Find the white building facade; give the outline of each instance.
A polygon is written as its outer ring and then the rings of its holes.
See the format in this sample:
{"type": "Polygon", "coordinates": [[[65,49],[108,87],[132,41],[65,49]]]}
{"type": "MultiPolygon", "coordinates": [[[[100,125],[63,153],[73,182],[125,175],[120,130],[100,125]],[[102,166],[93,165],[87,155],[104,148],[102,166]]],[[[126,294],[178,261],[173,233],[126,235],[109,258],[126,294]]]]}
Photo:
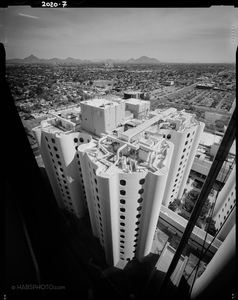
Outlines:
{"type": "Polygon", "coordinates": [[[84,101],[80,102],[81,108],[81,115],[82,121],[81,125],[84,130],[95,135],[100,137],[101,133],[106,133],[114,129],[119,125],[124,122],[125,116],[125,100],[112,101],[104,99],[98,98],[100,99],[96,99],[84,101]]]}
{"type": "Polygon", "coordinates": [[[70,130],[71,122],[66,120],[60,120],[58,116],[53,118],[43,121],[40,126],[33,128],[33,132],[36,138],[36,139],[40,153],[44,162],[45,168],[57,203],[60,208],[65,209],[74,214],[79,218],[82,218],[87,212],[87,206],[85,189],[81,170],[78,164],[78,159],[76,151],[76,147],[81,144],[90,142],[92,138],[90,135],[70,130]],[[66,131],[64,125],[66,124],[68,125],[66,131]]]}
{"type": "Polygon", "coordinates": [[[132,98],[130,98],[125,100],[125,108],[133,113],[134,118],[138,118],[139,119],[149,115],[150,109],[150,103],[149,101],[132,98]]]}
{"type": "MultiPolygon", "coordinates": [[[[172,159],[171,167],[168,175],[169,179],[166,185],[163,201],[163,205],[168,206],[170,202],[177,198],[181,199],[184,191],[185,185],[189,175],[199,143],[201,135],[203,131],[205,124],[201,122],[195,121],[195,115],[181,111],[179,112],[175,109],[170,112],[170,114],[164,117],[159,129],[159,133],[163,135],[167,141],[171,141],[174,145],[174,151],[172,159]]],[[[160,109],[155,112],[160,113],[160,109]]]]}
{"type": "Polygon", "coordinates": [[[236,223],[236,168],[234,167],[227,181],[220,192],[217,198],[215,208],[214,206],[213,220],[216,221],[215,226],[218,231],[217,238],[221,240],[222,241],[224,241],[226,237],[232,228],[236,223]]]}
{"type": "MultiPolygon", "coordinates": [[[[206,176],[208,175],[210,169],[214,159],[216,155],[222,139],[222,137],[207,132],[203,132],[197,150],[191,169],[194,171],[206,176]]],[[[216,179],[219,183],[225,183],[230,174],[230,170],[232,165],[235,160],[236,152],[236,142],[235,140],[224,163],[216,179]]]]}
{"type": "Polygon", "coordinates": [[[132,117],[127,123],[132,125],[128,128],[124,120],[125,114],[125,101],[118,99],[114,102],[103,99],[95,99],[95,103],[91,100],[82,102],[80,112],[62,112],[43,122],[37,127],[33,129],[58,206],[76,215],[77,218],[82,218],[88,211],[94,236],[99,238],[101,244],[105,251],[106,259],[109,265],[115,265],[121,261],[129,261],[135,257],[141,259],[150,253],[154,235],[162,203],[166,206],[175,198],[181,196],[189,173],[204,124],[195,121],[194,116],[183,112],[179,112],[173,108],[148,113],[142,121],[132,117]],[[99,123],[89,120],[93,110],[94,114],[102,113],[99,123]],[[111,127],[110,119],[118,112],[118,118],[111,127]],[[87,132],[88,124],[91,126],[87,132]],[[106,117],[107,113],[111,118],[106,117]],[[100,123],[101,127],[96,125],[100,123]]]}
{"type": "Polygon", "coordinates": [[[94,236],[99,238],[101,244],[105,251],[106,259],[109,265],[115,265],[121,260],[128,261],[135,257],[140,259],[150,253],[154,234],[159,215],[161,205],[173,151],[173,144],[164,140],[161,136],[156,139],[152,137],[149,140],[154,142],[154,146],[150,150],[153,157],[146,159],[142,150],[144,146],[135,141],[131,144],[109,135],[105,135],[99,142],[92,142],[78,147],[78,153],[82,168],[90,218],[94,236]]]}

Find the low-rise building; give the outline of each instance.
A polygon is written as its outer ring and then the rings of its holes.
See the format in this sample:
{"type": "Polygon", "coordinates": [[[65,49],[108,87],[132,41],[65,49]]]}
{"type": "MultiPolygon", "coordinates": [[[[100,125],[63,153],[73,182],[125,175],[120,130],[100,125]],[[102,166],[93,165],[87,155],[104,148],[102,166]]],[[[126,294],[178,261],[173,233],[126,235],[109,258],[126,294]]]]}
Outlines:
{"type": "Polygon", "coordinates": [[[134,118],[138,118],[139,119],[149,115],[150,109],[150,102],[148,101],[132,98],[130,98],[125,100],[125,104],[126,110],[128,110],[133,113],[134,118]]]}
{"type": "MultiPolygon", "coordinates": [[[[208,132],[203,132],[201,137],[191,169],[203,175],[207,176],[219,147],[220,143],[221,143],[222,137],[208,132]]],[[[230,174],[234,164],[235,154],[235,146],[236,142],[235,141],[232,147],[231,146],[230,152],[220,171],[218,176],[216,180],[221,183],[225,183],[230,174]]]]}
{"type": "Polygon", "coordinates": [[[107,133],[107,132],[111,131],[124,122],[125,116],[125,101],[121,99],[117,101],[112,101],[100,98],[96,99],[84,101],[80,102],[81,108],[82,128],[86,131],[93,134],[99,136],[103,133],[107,133]]]}
{"type": "Polygon", "coordinates": [[[124,92],[124,99],[134,98],[139,99],[144,99],[144,93],[140,91],[131,90],[127,90],[125,91],[124,92]]]}

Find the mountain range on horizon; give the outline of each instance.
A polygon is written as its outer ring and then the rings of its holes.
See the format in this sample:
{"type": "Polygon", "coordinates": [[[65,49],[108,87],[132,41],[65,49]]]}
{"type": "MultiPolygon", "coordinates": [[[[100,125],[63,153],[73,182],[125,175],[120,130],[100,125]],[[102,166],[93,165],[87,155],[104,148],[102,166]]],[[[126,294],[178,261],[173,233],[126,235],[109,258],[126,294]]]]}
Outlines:
{"type": "Polygon", "coordinates": [[[127,63],[136,64],[136,63],[145,64],[157,64],[161,63],[160,61],[155,58],[150,58],[146,56],[141,56],[140,58],[136,59],[132,58],[127,61],[127,63]]]}
{"type": "Polygon", "coordinates": [[[128,60],[118,59],[105,59],[85,60],[77,59],[69,57],[65,59],[54,58],[48,59],[40,59],[33,55],[31,55],[23,59],[15,58],[6,60],[6,63],[11,64],[81,64],[102,63],[107,62],[114,63],[118,63],[139,64],[158,64],[162,63],[158,60],[154,58],[150,58],[146,56],[141,56],[140,58],[136,59],[132,58],[128,60]]]}

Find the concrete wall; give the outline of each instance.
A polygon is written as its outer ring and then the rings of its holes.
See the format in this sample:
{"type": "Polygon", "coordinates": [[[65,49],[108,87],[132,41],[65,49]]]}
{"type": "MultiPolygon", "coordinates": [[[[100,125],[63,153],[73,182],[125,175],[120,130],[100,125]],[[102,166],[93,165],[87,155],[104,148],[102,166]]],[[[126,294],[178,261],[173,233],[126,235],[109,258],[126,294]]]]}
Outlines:
{"type": "Polygon", "coordinates": [[[82,127],[84,130],[99,136],[102,134],[100,133],[105,133],[109,130],[110,131],[114,129],[125,120],[125,106],[124,102],[121,103],[116,104],[118,105],[107,105],[104,107],[99,107],[87,105],[86,103],[81,103],[81,107],[82,127]]]}
{"type": "MultiPolygon", "coordinates": [[[[195,130],[195,134],[194,131],[193,131],[190,137],[191,138],[190,141],[191,146],[189,154],[187,154],[187,162],[181,182],[178,194],[178,198],[180,199],[182,198],[186,183],[191,170],[192,165],[194,160],[201,136],[204,129],[205,125],[204,123],[200,122],[200,125],[198,125],[194,128],[195,130]]],[[[190,147],[189,145],[188,149],[190,147]]]]}
{"type": "Polygon", "coordinates": [[[198,127],[196,126],[192,127],[184,132],[179,132],[174,130],[168,129],[161,129],[160,133],[165,135],[166,139],[170,141],[174,144],[174,149],[171,166],[168,177],[170,177],[166,185],[165,192],[163,200],[163,205],[168,206],[170,201],[172,202],[176,197],[181,197],[187,180],[192,163],[193,159],[195,155],[198,142],[197,140],[198,136],[200,136],[204,126],[201,125],[200,129],[197,137],[196,132],[198,127]]]}
{"type": "Polygon", "coordinates": [[[125,173],[121,169],[116,167],[110,171],[104,172],[104,166],[99,162],[93,162],[92,157],[85,152],[90,148],[90,144],[82,145],[78,149],[82,163],[86,193],[90,217],[94,236],[99,238],[101,244],[105,251],[106,259],[109,265],[115,265],[121,260],[128,261],[135,257],[141,258],[150,252],[156,227],[169,168],[171,162],[173,149],[173,144],[168,142],[170,147],[168,150],[166,164],[161,170],[153,174],[149,171],[125,173]]]}
{"type": "Polygon", "coordinates": [[[234,167],[227,181],[220,192],[217,198],[215,207],[214,208],[214,215],[213,219],[216,221],[215,225],[218,230],[220,230],[219,234],[218,235],[221,240],[224,240],[227,235],[236,221],[235,219],[236,195],[236,168],[234,167]],[[222,227],[221,231],[220,229],[222,227]]]}
{"type": "Polygon", "coordinates": [[[55,133],[55,134],[48,132],[46,128],[37,127],[33,129],[46,170],[58,205],[60,208],[64,208],[78,217],[81,218],[85,215],[87,209],[86,204],[86,199],[84,191],[84,183],[81,174],[80,164],[78,164],[79,160],[76,153],[76,149],[78,145],[91,142],[91,136],[83,133],[76,132],[62,135],[55,133]]]}
{"type": "Polygon", "coordinates": [[[235,291],[235,286],[237,286],[236,279],[236,271],[237,273],[236,264],[236,226],[234,225],[231,231],[214,256],[207,266],[206,269],[200,277],[196,279],[191,294],[191,300],[218,299],[226,299],[232,296],[232,292],[235,291]]]}
{"type": "Polygon", "coordinates": [[[174,148],[171,142],[170,147],[167,152],[167,162],[165,167],[160,171],[154,173],[148,172],[146,178],[144,200],[145,202],[143,207],[139,239],[139,243],[138,247],[137,258],[141,259],[150,253],[153,241],[154,234],[155,232],[164,194],[167,181],[168,181],[169,168],[171,164],[174,148]]]}
{"type": "MultiPolygon", "coordinates": [[[[202,159],[198,158],[195,157],[191,167],[192,170],[204,175],[207,176],[210,170],[212,163],[213,162],[206,159],[202,159]]],[[[224,182],[222,183],[226,182],[228,171],[229,173],[229,165],[228,165],[225,163],[224,163],[217,177],[217,181],[224,182]]]]}
{"type": "MultiPolygon", "coordinates": [[[[174,231],[181,237],[183,233],[188,222],[186,219],[169,209],[163,205],[162,204],[159,216],[159,222],[169,227],[174,231]]],[[[219,239],[215,239],[211,245],[211,241],[213,240],[213,235],[212,237],[209,233],[207,236],[205,231],[200,228],[196,226],[194,226],[193,233],[192,231],[191,238],[194,244],[195,245],[201,250],[203,246],[204,240],[206,236],[206,238],[205,247],[208,247],[210,245],[209,249],[207,253],[208,256],[213,257],[213,256],[221,245],[222,243],[219,239]]]]}

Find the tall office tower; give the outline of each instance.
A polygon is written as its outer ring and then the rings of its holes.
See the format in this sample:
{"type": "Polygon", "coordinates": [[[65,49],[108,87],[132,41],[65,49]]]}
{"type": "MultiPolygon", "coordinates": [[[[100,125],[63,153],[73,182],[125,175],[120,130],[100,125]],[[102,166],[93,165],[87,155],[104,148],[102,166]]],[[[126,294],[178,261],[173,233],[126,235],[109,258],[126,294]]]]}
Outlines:
{"type": "Polygon", "coordinates": [[[214,208],[214,214],[213,220],[216,221],[215,226],[218,231],[218,233],[217,238],[222,241],[224,241],[224,240],[233,226],[236,222],[236,168],[234,167],[228,179],[220,192],[216,201],[216,204],[214,208]]]}
{"type": "MultiPolygon", "coordinates": [[[[174,153],[172,159],[171,167],[168,175],[169,179],[166,186],[163,201],[163,205],[168,206],[170,202],[177,198],[181,199],[183,194],[185,185],[191,169],[196,152],[205,124],[196,120],[194,114],[187,113],[183,110],[184,111],[178,111],[175,109],[171,109],[170,113],[164,117],[162,122],[159,127],[159,133],[164,135],[165,139],[171,141],[174,145],[174,153]]],[[[157,110],[152,114],[158,113],[160,114],[163,110],[157,110]]]]}
{"type": "Polygon", "coordinates": [[[75,148],[81,144],[90,142],[93,138],[88,134],[77,131],[80,121],[79,112],[81,111],[73,108],[61,112],[61,116],[56,115],[42,122],[40,126],[33,128],[33,132],[35,136],[45,167],[49,179],[58,205],[60,208],[64,208],[73,213],[79,218],[83,217],[87,211],[87,207],[85,189],[81,170],[78,166],[78,159],[75,148]]]}
{"type": "Polygon", "coordinates": [[[121,260],[128,261],[135,257],[139,259],[150,253],[154,234],[156,227],[173,152],[173,145],[170,141],[166,141],[161,135],[155,132],[151,132],[151,127],[157,126],[163,115],[157,115],[133,128],[124,131],[124,126],[111,134],[105,135],[98,141],[92,140],[88,144],[84,144],[78,147],[79,160],[83,175],[92,229],[94,236],[99,238],[101,244],[105,251],[106,259],[109,265],[115,265],[121,260]]]}

